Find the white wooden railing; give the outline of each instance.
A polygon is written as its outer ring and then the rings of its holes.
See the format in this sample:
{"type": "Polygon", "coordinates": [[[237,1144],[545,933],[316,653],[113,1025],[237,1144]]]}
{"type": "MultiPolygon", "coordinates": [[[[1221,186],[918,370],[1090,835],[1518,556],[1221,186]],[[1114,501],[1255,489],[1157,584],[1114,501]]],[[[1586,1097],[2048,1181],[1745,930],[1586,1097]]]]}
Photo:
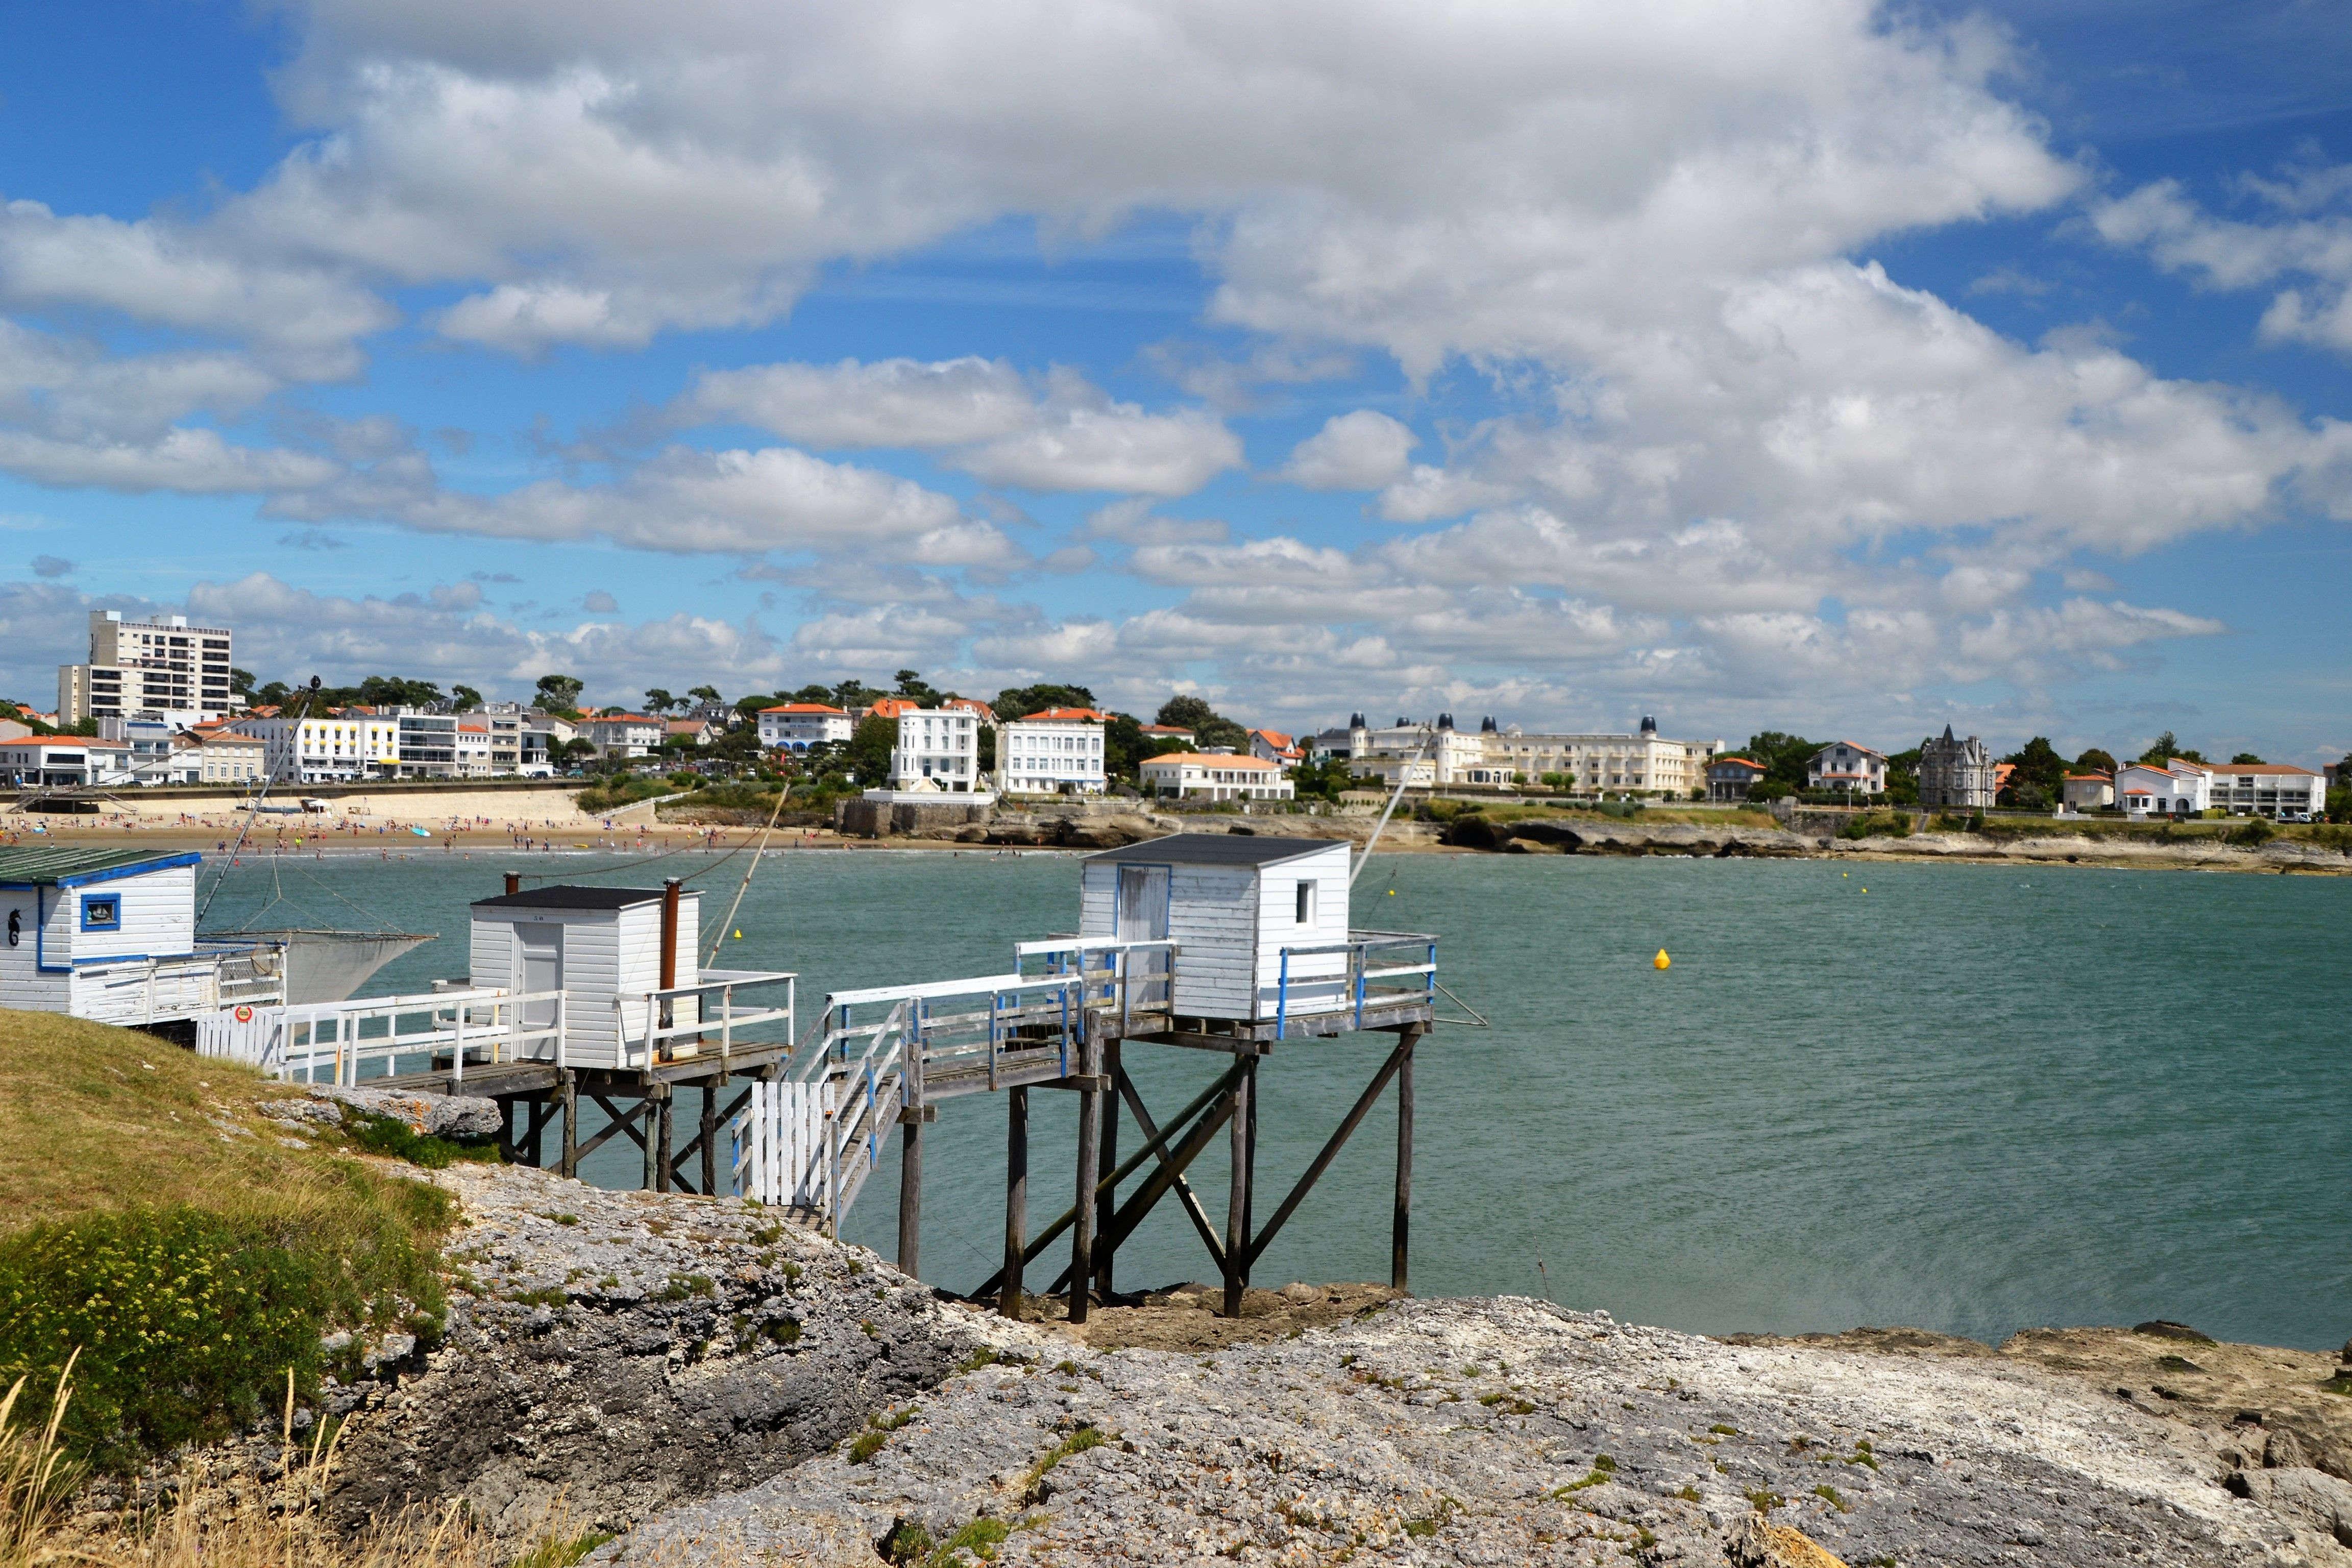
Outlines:
{"type": "Polygon", "coordinates": [[[615,1009],[625,1020],[639,1021],[623,1042],[617,1067],[639,1069],[680,1058],[695,1058],[714,1047],[724,1063],[738,1045],[772,1043],[791,1044],[794,1031],[797,975],[792,973],[706,970],[699,983],[615,997],[615,1009]],[[782,985],[782,1003],[751,1001],[739,1005],[737,992],[753,992],[782,985]]]}
{"type": "Polygon", "coordinates": [[[401,1058],[450,1057],[452,1079],[461,1084],[467,1068],[536,1060],[563,1067],[566,1000],[562,991],[515,994],[494,988],[475,988],[415,995],[372,998],[275,1007],[236,1006],[198,1020],[197,1054],[245,1062],[286,1081],[354,1086],[366,1078],[398,1073],[401,1058]],[[546,1016],[535,1021],[526,1016],[543,1009],[546,1016]]]}

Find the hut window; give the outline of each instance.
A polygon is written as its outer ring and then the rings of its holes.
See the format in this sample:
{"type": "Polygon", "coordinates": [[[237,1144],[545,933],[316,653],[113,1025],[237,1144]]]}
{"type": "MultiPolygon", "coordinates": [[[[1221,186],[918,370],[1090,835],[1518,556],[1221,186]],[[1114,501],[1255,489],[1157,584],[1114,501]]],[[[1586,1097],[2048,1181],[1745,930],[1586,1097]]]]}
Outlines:
{"type": "Polygon", "coordinates": [[[1311,923],[1314,917],[1314,901],[1315,885],[1308,881],[1300,881],[1296,887],[1296,922],[1302,925],[1311,923]]]}
{"type": "Polygon", "coordinates": [[[116,931],[121,929],[121,908],[118,894],[87,895],[81,904],[81,929],[88,931],[116,931]]]}

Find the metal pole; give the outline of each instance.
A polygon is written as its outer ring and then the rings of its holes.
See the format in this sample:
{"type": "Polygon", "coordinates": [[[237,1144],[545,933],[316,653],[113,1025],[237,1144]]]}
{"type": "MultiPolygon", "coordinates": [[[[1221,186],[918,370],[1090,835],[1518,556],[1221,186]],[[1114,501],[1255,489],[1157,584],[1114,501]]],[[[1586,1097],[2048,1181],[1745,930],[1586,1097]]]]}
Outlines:
{"type": "Polygon", "coordinates": [[[1018,1320],[1023,1316],[1023,1274],[1026,1223],[1027,1133],[1028,1089],[1024,1086],[1008,1089],[1007,1171],[1005,1232],[1005,1258],[1000,1294],[1001,1315],[1018,1320]]]}

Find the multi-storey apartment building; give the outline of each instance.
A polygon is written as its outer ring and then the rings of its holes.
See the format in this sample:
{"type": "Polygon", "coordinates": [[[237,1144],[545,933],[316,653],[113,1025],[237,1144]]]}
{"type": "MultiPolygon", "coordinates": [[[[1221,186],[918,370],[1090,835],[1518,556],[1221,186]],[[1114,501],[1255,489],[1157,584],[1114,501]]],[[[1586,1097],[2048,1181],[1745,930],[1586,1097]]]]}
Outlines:
{"type": "Polygon", "coordinates": [[[2326,805],[2324,775],[2304,768],[2276,763],[2240,764],[2209,764],[2210,807],[2229,810],[2232,815],[2274,816],[2324,810],[2326,805]]]}
{"type": "Polygon", "coordinates": [[[204,719],[236,712],[243,704],[232,689],[232,633],[226,628],[192,626],[184,615],[156,620],[125,619],[120,611],[99,611],[89,616],[89,655],[87,662],[58,667],[59,722],[71,725],[91,717],[127,716],[145,710],[204,719]]]}
{"type": "Polygon", "coordinates": [[[1724,746],[1721,741],[1679,741],[1660,736],[1654,718],[1643,717],[1635,734],[1529,732],[1486,718],[1475,732],[1458,730],[1451,714],[1440,714],[1433,723],[1419,724],[1401,718],[1394,726],[1373,730],[1358,713],[1346,730],[1325,731],[1311,742],[1315,755],[1343,757],[1356,777],[1422,787],[1538,783],[1548,774],[1567,778],[1570,788],[1591,792],[1638,792],[1685,796],[1706,787],[1706,765],[1724,746]]]}
{"type": "Polygon", "coordinates": [[[1090,709],[1050,709],[998,725],[997,773],[1002,789],[1015,793],[1100,795],[1106,787],[1104,737],[1108,715],[1090,709]]]}
{"type": "Polygon", "coordinates": [[[268,714],[237,720],[232,728],[263,742],[266,771],[272,777],[303,783],[324,783],[399,776],[402,758],[401,720],[394,715],[370,710],[350,710],[299,718],[286,714],[268,714]]]}

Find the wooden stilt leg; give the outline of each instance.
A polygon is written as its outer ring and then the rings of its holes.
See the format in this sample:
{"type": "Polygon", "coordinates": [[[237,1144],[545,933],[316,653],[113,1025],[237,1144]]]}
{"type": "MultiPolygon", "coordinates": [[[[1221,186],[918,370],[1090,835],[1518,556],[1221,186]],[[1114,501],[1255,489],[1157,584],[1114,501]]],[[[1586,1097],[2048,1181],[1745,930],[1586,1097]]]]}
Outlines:
{"type": "Polygon", "coordinates": [[[579,1129],[578,1122],[578,1086],[575,1070],[567,1068],[563,1070],[562,1086],[563,1125],[560,1173],[566,1178],[576,1178],[578,1172],[579,1129]]]}
{"type": "Polygon", "coordinates": [[[659,1154],[658,1111],[652,1087],[648,1086],[644,1098],[631,1114],[639,1123],[644,1163],[643,1190],[651,1192],[659,1190],[661,1162],[659,1154]]]}
{"type": "Polygon", "coordinates": [[[1000,1293],[1000,1313],[1017,1320],[1023,1317],[1023,1274],[1026,1224],[1027,1130],[1028,1089],[1024,1086],[1007,1090],[1008,1120],[1005,1254],[1000,1293]]]}
{"type": "Polygon", "coordinates": [[[1234,1320],[1240,1316],[1244,1289],[1244,1256],[1247,1244],[1248,1131],[1253,1084],[1246,1071],[1235,1084],[1229,1128],[1231,1165],[1223,1266],[1224,1315],[1234,1320]]]}
{"type": "Polygon", "coordinates": [[[705,1196],[718,1195],[718,1149],[719,1134],[718,1093],[716,1086],[707,1079],[700,1091],[699,1133],[700,1137],[700,1190],[705,1196]]]}
{"type": "Polygon", "coordinates": [[[1402,1293],[1409,1290],[1409,1241],[1414,1103],[1413,1071],[1413,1048],[1421,1030],[1410,1027],[1403,1031],[1403,1049],[1396,1078],[1398,1095],[1398,1133],[1392,1229],[1391,1288],[1402,1293]]]}
{"type": "MultiPolygon", "coordinates": [[[[1109,1232],[1116,1211],[1115,1186],[1107,1184],[1118,1166],[1118,1096],[1114,1093],[1102,1098],[1097,1225],[1095,1235],[1096,1292],[1108,1302],[1114,1290],[1114,1262],[1116,1241],[1109,1232]]],[[[1115,1038],[1102,1043],[1101,1072],[1108,1081],[1117,1083],[1120,1075],[1120,1043],[1115,1038]]]]}
{"type": "Polygon", "coordinates": [[[923,1125],[919,1110],[901,1123],[902,1165],[898,1208],[898,1268],[909,1277],[919,1278],[919,1241],[922,1177],[921,1137],[923,1125]]]}
{"type": "Polygon", "coordinates": [[[658,1142],[657,1190],[666,1193],[673,1191],[674,1101],[666,1084],[658,1100],[658,1142]]]}
{"type": "MultiPolygon", "coordinates": [[[[1069,1321],[1076,1325],[1087,1321],[1094,1278],[1092,1252],[1098,1211],[1094,1193],[1099,1180],[1101,1107],[1102,1096],[1097,1089],[1080,1089],[1075,1206],[1076,1210],[1069,1279],[1069,1321]]],[[[1081,1069],[1089,1083],[1099,1080],[1101,1043],[1089,1027],[1081,1049],[1081,1069]]]]}

